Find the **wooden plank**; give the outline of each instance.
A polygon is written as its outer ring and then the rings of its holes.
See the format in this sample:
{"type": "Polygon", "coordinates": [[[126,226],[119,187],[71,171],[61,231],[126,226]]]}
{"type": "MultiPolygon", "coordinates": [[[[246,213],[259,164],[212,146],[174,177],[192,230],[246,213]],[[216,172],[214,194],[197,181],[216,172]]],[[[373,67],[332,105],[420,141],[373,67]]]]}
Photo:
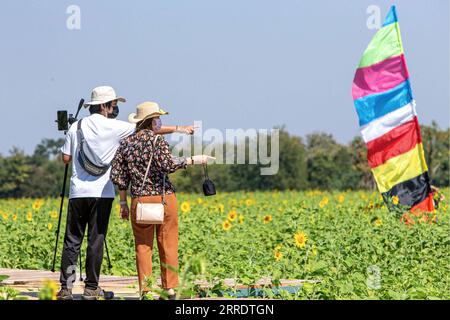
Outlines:
{"type": "MultiPolygon", "coordinates": [[[[59,272],[54,273],[50,271],[34,270],[1,269],[0,270],[0,274],[11,277],[3,281],[4,284],[35,283],[39,283],[45,280],[52,280],[59,281],[59,272]]],[[[109,275],[103,275],[99,278],[103,284],[113,283],[116,285],[129,285],[137,282],[137,277],[125,277],[109,275]]],[[[317,280],[286,279],[285,279],[281,279],[280,282],[281,286],[294,286],[299,285],[305,282],[315,283],[317,280]]],[[[272,279],[268,276],[257,281],[252,287],[272,286],[272,279]]],[[[208,288],[221,281],[218,279],[210,283],[205,280],[199,280],[193,282],[203,288],[208,288]]],[[[223,280],[224,285],[228,287],[243,287],[243,284],[236,283],[236,279],[230,279],[232,278],[223,280]]],[[[157,284],[161,284],[161,281],[158,277],[157,284]]]]}
{"type": "MultiPolygon", "coordinates": [[[[38,292],[44,285],[44,280],[51,280],[59,282],[59,272],[54,272],[42,270],[24,270],[0,268],[0,275],[7,275],[10,277],[2,282],[2,285],[7,285],[25,292],[30,289],[38,292]]],[[[111,290],[115,292],[119,295],[124,295],[130,298],[138,298],[138,281],[136,276],[129,276],[125,277],[109,275],[101,275],[99,285],[105,289],[111,290]]],[[[269,277],[260,278],[255,284],[249,286],[240,284],[234,279],[224,279],[223,283],[225,287],[236,290],[239,297],[244,297],[248,293],[259,293],[263,287],[272,287],[272,279],[269,277]]],[[[294,289],[299,288],[304,282],[315,283],[319,281],[315,280],[289,279],[284,279],[280,281],[280,288],[294,289]]],[[[207,289],[211,288],[216,284],[220,282],[220,279],[214,279],[211,283],[205,280],[201,280],[193,281],[202,289],[207,289]]],[[[81,294],[84,288],[84,283],[79,281],[78,276],[74,286],[74,293],[81,294]]],[[[161,279],[157,279],[156,285],[161,287],[161,279]]]]}

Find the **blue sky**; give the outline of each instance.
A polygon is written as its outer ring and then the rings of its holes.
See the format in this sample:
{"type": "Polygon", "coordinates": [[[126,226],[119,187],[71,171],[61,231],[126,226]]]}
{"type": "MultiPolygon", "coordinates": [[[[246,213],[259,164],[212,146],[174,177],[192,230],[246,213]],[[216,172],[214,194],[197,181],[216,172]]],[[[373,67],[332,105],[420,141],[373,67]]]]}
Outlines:
{"type": "Polygon", "coordinates": [[[366,28],[367,6],[374,4],[380,6],[383,20],[391,4],[396,3],[412,86],[421,123],[430,124],[433,119],[446,129],[449,124],[449,2],[445,0],[416,1],[408,0],[388,1],[364,0],[272,1],[255,0],[199,1],[106,1],[30,1],[3,1],[0,15],[1,53],[0,57],[1,153],[5,155],[14,144],[30,154],[41,139],[62,137],[54,122],[57,110],[64,109],[74,112],[80,97],[88,99],[93,86],[109,84],[129,100],[121,106],[120,119],[125,119],[138,103],[148,100],[156,101],[172,114],[163,120],[171,124],[183,124],[202,119],[204,128],[269,128],[284,124],[289,132],[302,136],[315,131],[324,131],[332,134],[339,142],[346,143],[359,133],[358,122],[351,96],[351,86],[355,69],[364,50],[375,32],[366,28]],[[77,4],[81,10],[81,30],[66,29],[67,6],[77,4]]]}

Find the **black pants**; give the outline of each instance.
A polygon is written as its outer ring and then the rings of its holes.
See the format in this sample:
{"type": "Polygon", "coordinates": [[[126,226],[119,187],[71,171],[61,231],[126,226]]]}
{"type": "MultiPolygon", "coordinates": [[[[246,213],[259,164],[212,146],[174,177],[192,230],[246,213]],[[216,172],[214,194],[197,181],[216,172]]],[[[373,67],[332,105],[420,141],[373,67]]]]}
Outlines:
{"type": "Polygon", "coordinates": [[[75,274],[76,270],[77,262],[86,227],[88,225],[88,243],[85,266],[86,275],[85,286],[91,289],[97,289],[103,257],[103,245],[107,232],[108,225],[113,199],[111,198],[75,198],[69,200],[69,205],[61,264],[61,273],[60,280],[62,288],[71,288],[76,278],[75,274]]]}

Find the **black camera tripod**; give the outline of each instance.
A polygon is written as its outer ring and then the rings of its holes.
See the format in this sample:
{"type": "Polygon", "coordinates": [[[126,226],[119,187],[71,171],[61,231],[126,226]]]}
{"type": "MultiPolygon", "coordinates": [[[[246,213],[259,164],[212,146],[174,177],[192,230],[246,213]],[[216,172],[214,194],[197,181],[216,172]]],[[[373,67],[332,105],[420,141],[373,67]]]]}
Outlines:
{"type": "MultiPolygon", "coordinates": [[[[59,239],[61,223],[62,214],[66,189],[66,184],[68,172],[69,164],[65,164],[64,176],[63,181],[62,190],[60,195],[61,199],[60,206],[58,221],[58,224],[56,232],[56,239],[51,272],[55,272],[55,266],[57,250],[59,239]]],[[[67,113],[66,116],[66,123],[62,124],[59,123],[59,115],[57,120],[58,124],[58,129],[64,130],[65,135],[68,129],[68,124],[72,124],[77,121],[77,117],[84,103],[84,99],[81,99],[79,103],[75,117],[70,116],[67,121],[67,113]]],[[[107,243],[105,237],[104,243],[107,256],[108,264],[108,269],[111,271],[112,266],[109,254],[107,243]]],[[[80,247],[79,259],[80,275],[80,281],[83,281],[82,274],[82,262],[81,245],[80,247]]]]}

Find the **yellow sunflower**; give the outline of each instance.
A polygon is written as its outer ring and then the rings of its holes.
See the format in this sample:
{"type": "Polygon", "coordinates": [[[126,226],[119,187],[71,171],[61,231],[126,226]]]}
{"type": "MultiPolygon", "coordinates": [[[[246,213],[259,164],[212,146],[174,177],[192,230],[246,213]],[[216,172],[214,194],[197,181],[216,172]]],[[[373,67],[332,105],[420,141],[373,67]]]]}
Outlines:
{"type": "Polygon", "coordinates": [[[266,215],[265,217],[264,215],[263,222],[265,224],[266,224],[272,221],[272,215],[266,215]]]}
{"type": "Polygon", "coordinates": [[[17,219],[17,214],[14,214],[12,218],[13,221],[16,221],[17,219]]]}
{"type": "Polygon", "coordinates": [[[28,212],[27,213],[26,220],[28,221],[32,221],[33,216],[31,211],[30,211],[28,212]]]}
{"type": "Polygon", "coordinates": [[[48,223],[47,226],[48,230],[51,231],[53,227],[53,224],[52,223],[48,223]]]}
{"type": "Polygon", "coordinates": [[[32,207],[34,210],[38,210],[40,209],[42,205],[42,201],[41,200],[37,200],[33,203],[32,207]]]}
{"type": "Polygon", "coordinates": [[[231,210],[228,214],[228,220],[230,221],[234,221],[237,217],[237,212],[235,210],[231,210]]]}
{"type": "Polygon", "coordinates": [[[250,199],[249,199],[245,200],[246,207],[247,206],[253,205],[252,204],[252,200],[250,199]]]}
{"type": "Polygon", "coordinates": [[[339,203],[343,203],[345,199],[345,196],[342,194],[340,194],[338,198],[339,203]]]}
{"type": "Polygon", "coordinates": [[[295,245],[300,248],[304,248],[308,239],[307,235],[303,232],[299,231],[301,232],[298,232],[294,235],[295,245]]]}
{"type": "Polygon", "coordinates": [[[56,219],[58,216],[58,212],[54,210],[50,212],[50,214],[51,218],[56,219]]]}
{"type": "Polygon", "coordinates": [[[232,225],[229,220],[225,220],[222,225],[223,229],[226,231],[230,230],[232,226],[232,225]]]}
{"type": "Polygon", "coordinates": [[[181,210],[183,213],[187,213],[191,211],[191,208],[189,202],[185,201],[183,202],[182,202],[181,206],[181,210]]]}
{"type": "Polygon", "coordinates": [[[398,205],[399,201],[399,200],[398,196],[393,196],[392,198],[392,202],[394,205],[398,205]]]}
{"type": "Polygon", "coordinates": [[[242,224],[244,223],[244,216],[241,214],[239,217],[239,223],[242,224]]]}
{"type": "Polygon", "coordinates": [[[283,254],[279,251],[275,251],[274,257],[276,261],[280,261],[282,258],[283,254]]]}
{"type": "Polygon", "coordinates": [[[42,289],[40,290],[39,294],[39,298],[43,300],[57,300],[58,284],[53,280],[48,280],[48,279],[44,281],[44,285],[42,289]]]}
{"type": "Polygon", "coordinates": [[[373,223],[375,227],[380,227],[382,224],[382,219],[378,218],[373,222],[373,223]]]}
{"type": "Polygon", "coordinates": [[[321,209],[322,208],[328,204],[329,200],[327,197],[325,197],[320,201],[319,205],[321,209]]]}
{"type": "Polygon", "coordinates": [[[2,215],[3,218],[6,222],[8,220],[9,216],[7,213],[3,212],[2,215]]]}

